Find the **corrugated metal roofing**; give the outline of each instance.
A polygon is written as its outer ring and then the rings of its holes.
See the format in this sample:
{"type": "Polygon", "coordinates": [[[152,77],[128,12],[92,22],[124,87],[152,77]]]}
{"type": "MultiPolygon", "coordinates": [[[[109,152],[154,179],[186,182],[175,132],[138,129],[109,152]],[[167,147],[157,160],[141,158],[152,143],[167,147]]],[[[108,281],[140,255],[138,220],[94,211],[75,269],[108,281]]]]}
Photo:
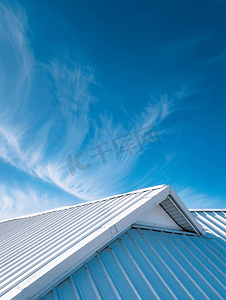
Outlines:
{"type": "Polygon", "coordinates": [[[190,210],[193,215],[202,226],[207,229],[211,232],[222,238],[226,241],[226,210],[220,210],[216,211],[208,209],[209,210],[190,210]]]}
{"type": "Polygon", "coordinates": [[[77,271],[56,287],[42,299],[44,300],[103,299],[111,300],[116,299],[191,299],[226,299],[226,242],[219,238],[210,239],[195,235],[160,232],[148,229],[131,228],[119,238],[113,242],[89,261],[77,271]]]}
{"type": "Polygon", "coordinates": [[[108,223],[135,205],[141,200],[150,199],[166,188],[166,185],[159,186],[128,193],[70,207],[64,208],[62,210],[50,211],[45,213],[23,218],[2,222],[0,224],[1,238],[0,236],[1,246],[0,252],[1,274],[1,290],[0,296],[7,292],[34,273],[44,267],[50,262],[64,253],[93,233],[104,227],[108,223]]]}
{"type": "Polygon", "coordinates": [[[60,282],[76,269],[83,265],[84,261],[104,246],[130,227],[138,219],[149,210],[161,203],[164,210],[174,219],[177,224],[186,230],[202,234],[202,228],[190,213],[170,186],[162,185],[161,186],[153,187],[107,198],[91,202],[54,210],[12,220],[0,222],[1,241],[0,258],[1,270],[0,295],[4,300],[14,298],[18,300],[23,299],[36,299],[37,295],[60,282]]]}

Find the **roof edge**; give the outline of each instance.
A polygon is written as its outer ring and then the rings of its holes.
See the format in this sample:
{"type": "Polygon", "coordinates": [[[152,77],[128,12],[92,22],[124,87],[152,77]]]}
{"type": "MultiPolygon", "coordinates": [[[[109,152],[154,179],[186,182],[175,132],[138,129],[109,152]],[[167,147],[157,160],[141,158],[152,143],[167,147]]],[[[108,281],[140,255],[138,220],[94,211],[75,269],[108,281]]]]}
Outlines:
{"type": "Polygon", "coordinates": [[[102,201],[106,201],[111,199],[115,197],[118,197],[136,193],[138,193],[150,190],[160,189],[167,185],[166,184],[162,184],[162,185],[153,186],[146,188],[133,191],[125,193],[119,194],[114,195],[99,199],[89,201],[76,204],[62,207],[58,208],[54,208],[49,210],[39,212],[31,214],[29,214],[17,217],[13,217],[8,219],[2,220],[0,220],[0,224],[5,222],[22,219],[36,216],[44,214],[53,212],[58,211],[64,210],[72,208],[86,205],[99,202],[102,201]]]}
{"type": "Polygon", "coordinates": [[[198,222],[185,205],[177,194],[170,185],[170,196],[176,203],[180,211],[185,217],[189,222],[196,232],[201,235],[204,235],[206,231],[198,222]]]}

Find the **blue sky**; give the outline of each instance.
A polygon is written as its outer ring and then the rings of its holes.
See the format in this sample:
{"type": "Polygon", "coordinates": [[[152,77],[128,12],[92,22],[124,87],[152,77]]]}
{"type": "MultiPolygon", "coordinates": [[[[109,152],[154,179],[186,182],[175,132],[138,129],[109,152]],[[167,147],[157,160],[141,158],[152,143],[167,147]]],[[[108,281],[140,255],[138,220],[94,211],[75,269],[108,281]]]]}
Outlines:
{"type": "Polygon", "coordinates": [[[226,1],[74,1],[1,1],[0,10],[0,220],[109,196],[164,183],[170,184],[189,208],[226,208],[224,191],[226,174],[225,150],[226,74],[226,1]]]}

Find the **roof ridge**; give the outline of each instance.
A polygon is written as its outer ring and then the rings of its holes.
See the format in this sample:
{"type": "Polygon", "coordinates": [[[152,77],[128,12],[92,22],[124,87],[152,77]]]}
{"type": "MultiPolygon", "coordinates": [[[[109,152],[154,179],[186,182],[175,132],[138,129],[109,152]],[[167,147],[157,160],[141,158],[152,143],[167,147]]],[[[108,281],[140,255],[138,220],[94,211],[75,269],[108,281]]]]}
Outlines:
{"type": "Polygon", "coordinates": [[[0,223],[1,224],[5,222],[6,222],[33,217],[48,213],[65,210],[68,209],[76,207],[83,206],[98,202],[103,201],[109,200],[112,198],[120,197],[123,196],[135,193],[147,191],[151,189],[153,190],[163,188],[161,187],[167,186],[166,184],[162,184],[162,185],[153,186],[146,188],[128,192],[114,195],[103,198],[85,202],[80,203],[72,205],[62,207],[58,208],[55,208],[48,210],[35,213],[21,216],[17,217],[10,218],[5,220],[1,220],[0,223]]]}

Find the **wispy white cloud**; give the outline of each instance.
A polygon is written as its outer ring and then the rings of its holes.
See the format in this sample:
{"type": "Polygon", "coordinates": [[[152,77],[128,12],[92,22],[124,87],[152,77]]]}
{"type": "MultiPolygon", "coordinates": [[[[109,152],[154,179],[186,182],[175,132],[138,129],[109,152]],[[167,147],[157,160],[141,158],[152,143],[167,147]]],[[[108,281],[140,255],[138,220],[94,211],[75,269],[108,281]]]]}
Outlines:
{"type": "MultiPolygon", "coordinates": [[[[141,115],[136,115],[134,118],[135,122],[127,128],[121,124],[115,124],[112,116],[100,115],[99,126],[93,127],[93,136],[88,138],[86,142],[81,160],[81,164],[91,163],[92,165],[89,170],[83,171],[77,169],[76,174],[72,177],[66,164],[65,164],[68,154],[74,155],[78,153],[78,148],[74,147],[71,152],[66,151],[73,143],[68,137],[67,142],[61,152],[60,159],[56,160],[51,160],[46,168],[39,167],[36,171],[40,177],[47,181],[50,180],[65,190],[85,199],[93,199],[107,195],[110,191],[122,188],[137,163],[138,158],[144,153],[137,148],[131,155],[121,153],[117,161],[113,151],[106,154],[107,164],[104,165],[100,157],[89,159],[92,154],[89,150],[105,141],[109,142],[103,150],[112,149],[111,139],[118,138],[120,134],[124,135],[154,124],[158,127],[164,118],[166,118],[173,110],[174,101],[178,101],[177,96],[173,99],[168,100],[167,95],[161,96],[159,101],[151,102],[146,108],[141,115]]],[[[78,141],[81,141],[81,145],[86,139],[88,132],[85,131],[80,133],[78,141]]],[[[170,159],[167,157],[167,162],[163,161],[163,165],[166,166],[170,159]]],[[[164,129],[159,131],[160,136],[164,134],[164,129]]],[[[157,167],[152,168],[153,174],[157,171],[157,167]]],[[[134,139],[130,142],[135,142],[133,134],[130,137],[134,139]]],[[[160,162],[158,169],[163,167],[160,162]]],[[[79,119],[77,124],[80,126],[79,119]]],[[[98,153],[97,149],[94,153],[98,153]]]]}
{"type": "Polygon", "coordinates": [[[33,166],[42,158],[50,126],[49,124],[44,124],[35,132],[32,130],[35,123],[34,120],[38,118],[26,109],[27,105],[33,101],[30,98],[30,89],[32,84],[34,59],[28,44],[27,32],[29,29],[25,12],[20,6],[15,6],[14,10],[1,4],[0,7],[0,22],[1,30],[0,44],[2,47],[2,58],[0,61],[0,74],[5,85],[0,86],[0,96],[1,100],[0,107],[0,156],[9,163],[30,173],[34,173],[32,170],[33,166]],[[10,76],[7,75],[9,70],[10,76]],[[7,90],[4,89],[6,85],[7,90]]]}
{"type": "Polygon", "coordinates": [[[61,103],[62,107],[62,112],[66,118],[70,118],[74,116],[80,112],[83,114],[89,109],[89,104],[95,101],[94,97],[90,91],[90,86],[96,84],[94,77],[94,69],[85,63],[84,58],[81,58],[73,53],[73,55],[68,53],[64,54],[63,58],[59,59],[52,60],[49,64],[45,65],[46,68],[50,73],[53,79],[53,82],[56,88],[56,92],[57,100],[61,103]]]}
{"type": "Polygon", "coordinates": [[[22,188],[17,185],[6,185],[2,183],[0,186],[0,220],[2,220],[19,216],[34,213],[41,211],[50,209],[55,208],[59,205],[57,199],[49,194],[38,191],[28,185],[26,185],[22,188]]]}
{"type": "Polygon", "coordinates": [[[204,5],[209,5],[214,4],[219,2],[223,2],[223,0],[214,0],[216,1],[212,1],[204,5]]]}
{"type": "MultiPolygon", "coordinates": [[[[32,139],[28,133],[29,129],[21,125],[19,122],[17,126],[4,124],[5,120],[0,125],[0,155],[5,161],[26,172],[35,176],[34,167],[41,162],[45,153],[45,149],[47,141],[49,127],[44,125],[41,130],[42,134],[39,139],[32,139]]],[[[36,138],[40,135],[38,131],[35,135],[36,138]]]]}
{"type": "Polygon", "coordinates": [[[222,200],[220,196],[219,195],[213,196],[209,196],[208,194],[204,193],[201,192],[196,189],[189,187],[185,188],[183,188],[179,190],[178,194],[181,199],[186,205],[188,208],[193,209],[200,208],[204,209],[213,208],[222,208],[222,200]]]}
{"type": "MultiPolygon", "coordinates": [[[[122,152],[117,161],[113,151],[106,155],[108,163],[104,165],[99,156],[92,160],[90,156],[95,153],[89,150],[104,141],[109,142],[106,148],[112,148],[111,140],[122,134],[124,135],[155,124],[159,132],[160,138],[167,132],[162,125],[163,121],[176,110],[176,103],[186,97],[185,90],[177,92],[172,96],[159,94],[151,97],[149,102],[142,112],[133,115],[132,122],[125,124],[116,122],[113,115],[108,115],[101,110],[101,100],[98,100],[93,92],[93,88],[102,88],[95,76],[95,70],[88,64],[82,55],[70,55],[68,50],[60,57],[51,60],[47,63],[35,62],[35,64],[41,66],[42,75],[49,76],[53,87],[51,91],[56,102],[60,107],[60,111],[52,109],[50,120],[42,121],[42,112],[24,110],[24,100],[34,104],[36,100],[32,93],[31,86],[35,85],[34,65],[32,51],[28,46],[26,31],[28,27],[25,12],[19,8],[17,13],[1,5],[3,21],[2,29],[7,31],[6,37],[12,46],[7,49],[13,52],[19,47],[19,51],[16,55],[15,61],[18,66],[20,76],[16,80],[16,88],[7,98],[2,109],[3,113],[0,123],[0,156],[9,163],[22,170],[45,181],[55,185],[72,194],[85,199],[94,199],[108,194],[115,189],[119,189],[125,184],[137,163],[138,159],[143,153],[137,147],[132,156],[122,152]],[[75,175],[71,177],[66,161],[69,154],[73,156],[83,150],[82,164],[91,163],[91,168],[85,171],[77,170],[75,175]],[[17,104],[15,109],[10,110],[7,106],[8,100],[17,104]],[[37,121],[43,124],[38,126],[37,121]],[[58,120],[62,123],[59,127],[58,120]],[[94,115],[98,111],[98,116],[94,115]]],[[[165,162],[163,158],[163,165],[158,165],[159,170],[169,162],[169,156],[165,162]]],[[[10,196],[4,205],[10,206],[10,196]]],[[[47,85],[43,91],[43,95],[49,90],[47,85]]],[[[151,171],[156,172],[158,167],[154,166],[151,171]]]]}
{"type": "Polygon", "coordinates": [[[1,86],[1,104],[9,103],[8,102],[12,96],[17,99],[10,108],[10,112],[16,112],[26,102],[28,93],[29,91],[33,65],[33,58],[32,51],[29,50],[27,34],[30,30],[28,26],[26,14],[22,8],[16,5],[14,11],[8,6],[0,5],[0,22],[1,30],[0,43],[2,51],[1,52],[1,61],[0,59],[1,67],[0,74],[5,86],[7,86],[7,90],[5,91],[3,86],[1,86]],[[7,72],[11,71],[10,78],[7,73],[7,72]],[[4,64],[7,70],[6,74],[3,72],[5,71],[4,64]]]}
{"type": "Polygon", "coordinates": [[[220,62],[226,59],[226,49],[224,49],[224,50],[221,54],[206,60],[202,62],[196,64],[189,68],[191,69],[198,68],[202,68],[207,66],[213,64],[220,62]]]}

